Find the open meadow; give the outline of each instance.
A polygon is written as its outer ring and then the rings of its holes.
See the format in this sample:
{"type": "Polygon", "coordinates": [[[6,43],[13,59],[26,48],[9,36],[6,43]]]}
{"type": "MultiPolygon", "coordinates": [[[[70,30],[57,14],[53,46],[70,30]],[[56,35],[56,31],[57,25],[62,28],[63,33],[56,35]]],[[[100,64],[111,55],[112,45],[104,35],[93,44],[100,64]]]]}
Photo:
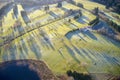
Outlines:
{"type": "MultiPolygon", "coordinates": [[[[27,59],[40,60],[44,61],[52,71],[54,74],[59,75],[65,74],[68,70],[76,71],[82,73],[104,73],[109,74],[120,75],[120,41],[118,41],[108,36],[99,33],[92,28],[93,26],[97,27],[101,26],[102,27],[106,26],[109,27],[111,26],[106,23],[100,19],[100,22],[96,25],[89,25],[90,22],[96,19],[96,15],[92,14],[89,10],[93,10],[95,7],[99,7],[101,11],[105,11],[105,6],[101,4],[95,3],[88,0],[74,0],[78,3],[82,3],[83,4],[85,9],[82,8],[73,4],[66,2],[61,6],[63,7],[51,7],[48,11],[41,8],[42,9],[37,9],[32,12],[28,13],[27,12],[22,14],[22,10],[23,12],[25,11],[21,4],[17,4],[13,5],[6,11],[7,13],[3,17],[1,20],[2,22],[2,26],[0,26],[0,62],[8,61],[13,60],[27,59]],[[80,10],[82,14],[82,16],[76,19],[73,18],[77,15],[77,11],[76,13],[65,16],[63,15],[67,14],[71,10],[80,10]],[[14,9],[13,11],[15,5],[16,5],[18,9],[17,11],[18,13],[16,18],[14,14],[14,9]],[[29,22],[26,21],[29,19],[29,22]]],[[[108,15],[112,16],[110,12],[105,14],[108,15]]],[[[119,20],[115,19],[113,19],[117,22],[119,20]]]]}

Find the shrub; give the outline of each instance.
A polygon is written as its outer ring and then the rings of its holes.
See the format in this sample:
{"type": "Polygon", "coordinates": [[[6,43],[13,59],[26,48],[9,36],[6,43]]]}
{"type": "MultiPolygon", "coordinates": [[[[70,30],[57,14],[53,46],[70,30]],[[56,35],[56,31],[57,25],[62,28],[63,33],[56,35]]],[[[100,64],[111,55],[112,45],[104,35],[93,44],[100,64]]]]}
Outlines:
{"type": "Polygon", "coordinates": [[[77,6],[79,7],[84,8],[84,5],[82,3],[78,3],[77,6]]]}

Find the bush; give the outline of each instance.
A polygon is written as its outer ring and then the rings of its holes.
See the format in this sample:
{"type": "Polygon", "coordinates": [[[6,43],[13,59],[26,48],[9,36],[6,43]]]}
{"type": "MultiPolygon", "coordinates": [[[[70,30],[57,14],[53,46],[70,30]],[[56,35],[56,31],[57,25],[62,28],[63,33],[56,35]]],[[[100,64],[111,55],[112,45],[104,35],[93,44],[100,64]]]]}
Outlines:
{"type": "Polygon", "coordinates": [[[80,16],[81,15],[78,15],[74,16],[74,19],[78,19],[80,16]]]}
{"type": "Polygon", "coordinates": [[[59,7],[62,7],[62,3],[60,1],[57,6],[57,7],[61,8],[59,7]]]}
{"type": "Polygon", "coordinates": [[[77,6],[79,7],[84,8],[84,5],[82,3],[78,3],[77,6]]]}
{"type": "Polygon", "coordinates": [[[108,23],[110,25],[117,31],[120,32],[120,25],[119,25],[111,20],[109,20],[108,23]]]}
{"type": "Polygon", "coordinates": [[[67,70],[67,75],[73,77],[74,79],[75,80],[92,80],[91,76],[86,74],[80,73],[79,73],[75,71],[72,72],[70,69],[68,72],[67,70]]]}
{"type": "Polygon", "coordinates": [[[76,2],[74,0],[70,0],[70,3],[74,5],[76,5],[76,2]]]}

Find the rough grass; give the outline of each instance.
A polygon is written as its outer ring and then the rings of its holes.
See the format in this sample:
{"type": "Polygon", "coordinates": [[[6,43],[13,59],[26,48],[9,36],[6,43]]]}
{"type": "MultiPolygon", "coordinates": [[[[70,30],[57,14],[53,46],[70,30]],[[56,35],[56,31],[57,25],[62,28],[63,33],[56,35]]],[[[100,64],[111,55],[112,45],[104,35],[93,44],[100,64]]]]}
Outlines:
{"type": "Polygon", "coordinates": [[[105,9],[105,6],[101,4],[93,2],[89,0],[74,0],[78,3],[81,3],[85,6],[83,7],[89,10],[92,10],[96,7],[98,7],[103,10],[105,9]]]}

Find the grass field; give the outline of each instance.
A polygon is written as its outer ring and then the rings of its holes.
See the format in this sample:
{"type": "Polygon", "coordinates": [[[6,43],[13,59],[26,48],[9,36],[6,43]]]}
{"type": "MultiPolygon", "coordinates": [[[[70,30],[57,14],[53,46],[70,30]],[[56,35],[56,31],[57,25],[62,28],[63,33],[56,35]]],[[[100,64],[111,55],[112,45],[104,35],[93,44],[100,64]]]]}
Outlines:
{"type": "MultiPolygon", "coordinates": [[[[117,60],[119,61],[119,55],[120,49],[119,51],[120,46],[119,43],[116,42],[110,39],[100,35],[96,33],[91,33],[91,35],[86,33],[86,37],[84,34],[76,32],[74,33],[68,34],[68,36],[67,38],[62,36],[62,39],[59,34],[58,32],[52,31],[53,32],[48,34],[48,31],[44,29],[42,29],[45,33],[47,39],[41,35],[40,31],[38,30],[33,31],[15,40],[9,44],[6,45],[0,48],[1,52],[1,61],[11,60],[18,59],[41,59],[47,63],[53,72],[60,74],[60,73],[64,73],[68,70],[70,69],[79,71],[80,72],[86,72],[86,69],[82,66],[86,66],[89,72],[93,73],[94,72],[106,73],[109,72],[118,73],[120,71],[116,71],[114,72],[114,69],[119,69],[119,62],[116,61],[117,60]],[[54,38],[49,36],[50,35],[54,36],[54,38]],[[109,67],[113,68],[109,70],[108,67],[109,67]],[[107,60],[110,58],[111,61],[107,60]],[[98,65],[93,65],[96,63],[98,65]],[[91,37],[94,36],[93,38],[91,37]],[[114,59],[115,57],[115,60],[114,59]],[[117,68],[114,68],[115,67],[117,68]]],[[[45,27],[50,27],[50,25],[49,25],[45,27]]],[[[55,25],[51,26],[52,27],[55,25]]]]}
{"type": "MultiPolygon", "coordinates": [[[[83,16],[76,20],[72,18],[74,16],[72,15],[68,17],[59,19],[60,20],[55,20],[54,22],[48,23],[50,19],[54,19],[54,15],[52,15],[41,10],[37,10],[29,14],[28,15],[28,16],[32,22],[26,25],[23,20],[21,15],[19,13],[19,19],[22,23],[22,26],[18,27],[16,30],[12,29],[8,31],[8,28],[14,24],[16,20],[12,18],[13,9],[4,17],[3,31],[7,31],[2,33],[4,35],[0,35],[0,37],[4,37],[9,36],[7,37],[13,36],[14,40],[7,43],[2,46],[0,46],[0,62],[12,60],[24,59],[28,59],[43,60],[55,74],[64,74],[66,71],[71,70],[86,73],[105,73],[120,74],[120,46],[120,42],[114,40],[109,37],[99,34],[96,32],[92,32],[91,30],[87,30],[88,24],[88,23],[96,18],[96,16],[87,11],[86,12],[83,8],[82,10],[83,16]],[[37,27],[36,23],[38,23],[42,24],[43,26],[35,28],[37,27]],[[22,35],[20,37],[19,34],[24,31],[26,33],[22,35]],[[32,30],[28,32],[27,32],[26,28],[32,30]],[[68,19],[71,19],[71,22],[68,21],[68,19]],[[81,30],[76,30],[76,29],[80,29],[81,30]],[[17,36],[19,36],[19,37],[15,38],[17,36]]],[[[60,8],[50,9],[53,13],[54,14],[59,15],[59,14],[63,15],[65,12],[64,8],[65,9],[82,9],[74,5],[68,3],[68,4],[63,6],[63,8],[60,8]]],[[[91,7],[87,6],[88,3],[86,3],[86,4],[85,8],[93,9],[94,6],[95,8],[95,4],[86,0],[87,1],[83,1],[83,3],[89,2],[92,6],[91,7]]],[[[18,5],[19,11],[24,10],[21,5],[18,5]]],[[[0,43],[4,43],[4,39],[0,41],[0,43]]],[[[104,8],[101,6],[100,4],[101,8],[104,8]]],[[[82,0],[80,0],[81,3],[82,0]]]]}
{"type": "Polygon", "coordinates": [[[106,9],[105,8],[105,6],[101,4],[93,2],[89,0],[74,0],[78,3],[81,3],[85,6],[83,7],[89,10],[92,10],[97,7],[98,7],[102,10],[106,9]]]}

